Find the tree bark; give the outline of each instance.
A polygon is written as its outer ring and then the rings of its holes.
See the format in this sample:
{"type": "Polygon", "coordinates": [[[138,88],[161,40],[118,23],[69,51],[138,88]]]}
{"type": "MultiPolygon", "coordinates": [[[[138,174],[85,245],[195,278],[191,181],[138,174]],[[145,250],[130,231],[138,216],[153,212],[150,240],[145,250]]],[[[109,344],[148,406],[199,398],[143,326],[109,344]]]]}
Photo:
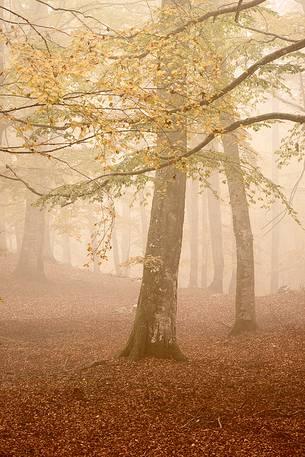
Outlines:
{"type": "Polygon", "coordinates": [[[223,294],[223,282],[224,266],[223,241],[220,201],[214,194],[213,190],[219,194],[220,187],[218,171],[214,171],[211,176],[210,181],[211,189],[208,189],[208,199],[209,221],[213,263],[214,271],[213,279],[208,288],[209,292],[223,294]]]}
{"type": "Polygon", "coordinates": [[[56,260],[54,256],[53,249],[53,245],[51,239],[50,227],[49,216],[47,212],[45,210],[45,232],[44,237],[45,235],[44,242],[44,260],[47,262],[52,263],[56,263],[56,260]]]}
{"type": "Polygon", "coordinates": [[[0,225],[0,255],[6,255],[8,251],[8,245],[6,233],[5,214],[5,209],[3,206],[1,210],[0,225]]]}
{"type": "Polygon", "coordinates": [[[185,174],[170,167],[156,172],[155,186],[144,266],[143,276],[134,326],[126,347],[120,354],[134,360],[147,356],[154,356],[164,358],[184,359],[184,358],[177,344],[176,335],[177,287],[178,270],[182,241],[186,179],[185,174]]]}
{"type": "Polygon", "coordinates": [[[201,288],[206,289],[207,287],[207,266],[208,256],[207,233],[207,204],[206,191],[202,196],[202,212],[201,221],[202,219],[201,228],[202,239],[201,254],[201,288]]]}
{"type": "Polygon", "coordinates": [[[27,193],[26,204],[26,211],[25,218],[23,239],[18,264],[15,273],[17,276],[25,279],[40,280],[45,278],[43,254],[45,225],[45,216],[44,211],[32,206],[33,200],[33,196],[27,193]]]}
{"type": "MultiPolygon", "coordinates": [[[[182,360],[184,357],[178,346],[176,336],[177,291],[178,271],[181,251],[185,204],[186,177],[185,173],[173,167],[157,170],[155,177],[155,185],[144,265],[142,282],[133,329],[126,346],[120,354],[134,360],[149,356],[182,360]]],[[[177,74],[177,61],[170,56],[165,56],[165,59],[160,59],[160,65],[165,73],[162,83],[163,88],[167,80],[166,88],[158,90],[161,97],[172,106],[181,106],[182,100],[181,96],[173,95],[171,89],[175,87],[174,92],[182,91],[185,86],[185,78],[182,61],[178,77],[177,74]]],[[[186,127],[185,120],[179,120],[178,116],[173,114],[167,131],[162,130],[158,135],[158,145],[163,155],[167,152],[169,155],[186,152],[186,127]]],[[[161,6],[186,6],[186,0],[164,0],[161,6]]],[[[173,23],[179,21],[179,14],[173,13],[173,23]]]]}
{"type": "Polygon", "coordinates": [[[146,245],[147,241],[148,225],[148,219],[146,209],[141,203],[140,210],[141,223],[142,235],[142,240],[143,252],[143,256],[145,253],[146,245]]]}
{"type": "MultiPolygon", "coordinates": [[[[271,261],[270,290],[271,294],[277,292],[279,288],[279,252],[280,230],[279,224],[274,224],[276,225],[272,228],[271,237],[271,261]]],[[[279,124],[277,123],[272,126],[272,181],[277,184],[279,179],[279,173],[275,157],[275,153],[280,147],[279,128],[279,124]]],[[[275,202],[272,206],[272,217],[273,221],[277,217],[281,210],[278,202],[275,202]]],[[[273,98],[273,107],[274,111],[279,109],[279,104],[275,98],[273,98]]]]}
{"type": "Polygon", "coordinates": [[[189,195],[190,219],[190,266],[189,287],[194,288],[198,288],[198,270],[199,260],[198,256],[199,226],[199,190],[198,181],[191,180],[189,189],[190,191],[189,195]]]}
{"type": "Polygon", "coordinates": [[[116,222],[114,222],[114,225],[112,233],[112,249],[113,261],[115,270],[115,274],[118,276],[120,276],[122,275],[120,263],[120,256],[118,242],[117,237],[117,233],[116,222]]]}
{"type": "Polygon", "coordinates": [[[131,209],[128,201],[124,200],[122,202],[122,213],[123,223],[120,232],[121,236],[120,237],[121,250],[120,248],[121,256],[121,263],[124,264],[120,266],[122,276],[127,277],[129,276],[130,267],[128,263],[130,258],[131,238],[131,221],[130,215],[131,209]]]}
{"type": "Polygon", "coordinates": [[[239,147],[233,134],[228,134],[223,136],[224,153],[229,160],[225,161],[225,170],[228,184],[232,213],[234,234],[236,242],[237,267],[236,272],[236,287],[235,310],[235,322],[231,332],[233,335],[241,333],[245,331],[252,331],[256,329],[255,297],[254,280],[254,263],[253,240],[249,212],[249,208],[245,189],[245,185],[241,169],[239,153],[239,147]]]}
{"type": "Polygon", "coordinates": [[[62,255],[63,263],[69,266],[72,266],[71,250],[70,243],[70,236],[65,233],[61,236],[62,242],[62,255]]]}

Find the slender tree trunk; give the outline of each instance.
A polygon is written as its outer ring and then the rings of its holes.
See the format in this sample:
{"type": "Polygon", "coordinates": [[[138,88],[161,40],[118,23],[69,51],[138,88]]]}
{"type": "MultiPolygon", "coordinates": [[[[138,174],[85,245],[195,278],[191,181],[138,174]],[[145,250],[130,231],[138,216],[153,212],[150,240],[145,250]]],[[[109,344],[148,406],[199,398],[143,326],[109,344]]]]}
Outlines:
{"type": "Polygon", "coordinates": [[[49,216],[47,212],[45,210],[45,227],[44,254],[44,260],[47,262],[52,263],[56,263],[56,260],[53,253],[53,246],[51,238],[50,227],[49,216]]]}
{"type": "Polygon", "coordinates": [[[122,202],[122,208],[123,226],[121,229],[121,235],[120,239],[121,245],[121,252],[122,258],[121,263],[124,264],[120,267],[121,269],[121,273],[124,277],[128,277],[130,268],[128,262],[130,258],[131,238],[131,230],[130,215],[131,209],[128,202],[126,200],[122,202]]]}
{"type": "Polygon", "coordinates": [[[223,293],[223,282],[224,266],[223,243],[222,225],[221,216],[221,211],[219,198],[213,194],[213,190],[219,194],[220,188],[219,175],[218,171],[214,171],[211,176],[210,181],[211,189],[208,189],[208,204],[210,228],[210,234],[212,250],[212,255],[214,271],[213,280],[207,289],[212,293],[223,293]]]}
{"type": "MultiPolygon", "coordinates": [[[[270,292],[275,293],[279,290],[279,250],[280,232],[280,228],[278,224],[274,224],[276,225],[272,228],[271,237],[271,264],[270,287],[270,292]]],[[[274,153],[280,148],[279,129],[279,124],[272,125],[272,180],[278,185],[279,175],[278,168],[275,160],[274,153]]],[[[275,202],[272,207],[272,219],[274,220],[278,215],[280,211],[280,206],[278,202],[275,202]]],[[[273,105],[274,111],[278,110],[278,103],[276,99],[273,99],[273,105]]]]}
{"type": "Polygon", "coordinates": [[[140,207],[141,224],[142,232],[142,238],[143,254],[145,254],[145,251],[147,240],[148,224],[148,220],[147,216],[146,209],[142,204],[140,207]]]}
{"type": "Polygon", "coordinates": [[[189,287],[194,288],[198,288],[198,272],[199,260],[198,256],[199,232],[199,190],[198,181],[191,180],[189,188],[190,192],[189,191],[190,222],[190,268],[189,287]]]}
{"type": "Polygon", "coordinates": [[[14,225],[14,232],[16,243],[16,253],[19,254],[20,254],[22,245],[22,227],[20,221],[16,221],[14,225]]]}
{"type": "Polygon", "coordinates": [[[116,223],[115,221],[114,226],[112,233],[112,249],[113,261],[116,275],[119,276],[123,275],[122,274],[121,272],[120,261],[119,248],[118,244],[117,235],[116,223]]]}
{"type": "Polygon", "coordinates": [[[228,290],[229,295],[235,295],[236,289],[236,244],[234,235],[234,231],[233,230],[232,237],[232,268],[230,281],[229,285],[228,290]]]}
{"type": "Polygon", "coordinates": [[[20,255],[17,267],[15,271],[15,275],[28,279],[45,279],[43,255],[45,225],[45,218],[44,211],[41,210],[32,206],[33,200],[33,195],[27,194],[26,205],[26,210],[24,227],[24,231],[20,255]]]}
{"type": "Polygon", "coordinates": [[[8,250],[8,245],[6,233],[5,214],[5,208],[3,207],[1,208],[0,217],[0,255],[4,255],[7,254],[8,250]]]}
{"type": "MultiPolygon", "coordinates": [[[[178,271],[182,242],[185,202],[186,174],[172,167],[156,171],[155,184],[144,266],[142,282],[133,329],[126,346],[121,355],[134,360],[147,356],[153,356],[163,358],[184,359],[176,340],[177,287],[178,271]]],[[[182,91],[185,84],[185,77],[182,64],[179,68],[179,80],[177,74],[177,60],[171,56],[167,56],[159,61],[165,74],[162,83],[164,87],[164,80],[168,81],[166,89],[160,89],[160,96],[172,106],[180,106],[182,101],[181,97],[177,95],[172,95],[172,88],[175,87],[174,92],[182,91]]],[[[158,147],[164,156],[166,150],[169,155],[181,153],[186,150],[186,128],[185,121],[179,120],[176,115],[172,115],[171,122],[167,132],[158,134],[158,147]]],[[[186,5],[185,0],[164,0],[162,6],[173,6],[186,5]]],[[[179,21],[179,15],[173,14],[173,22],[179,21]]]]}
{"type": "Polygon", "coordinates": [[[201,288],[206,289],[207,287],[207,274],[208,252],[208,246],[206,241],[207,239],[207,202],[206,193],[205,191],[202,195],[202,212],[201,221],[202,219],[201,228],[202,239],[201,254],[201,288]]]}
{"type": "Polygon", "coordinates": [[[72,266],[71,250],[70,241],[70,237],[66,234],[64,234],[61,236],[62,240],[62,249],[63,263],[67,265],[72,266]]]}
{"type": "Polygon", "coordinates": [[[232,334],[237,334],[246,331],[252,331],[256,329],[255,299],[254,278],[254,265],[253,238],[249,214],[249,210],[243,177],[241,169],[239,153],[239,147],[233,134],[223,135],[224,152],[228,159],[225,163],[225,168],[229,191],[233,222],[233,227],[236,244],[237,263],[236,278],[235,320],[235,322],[232,330],[232,334]]]}

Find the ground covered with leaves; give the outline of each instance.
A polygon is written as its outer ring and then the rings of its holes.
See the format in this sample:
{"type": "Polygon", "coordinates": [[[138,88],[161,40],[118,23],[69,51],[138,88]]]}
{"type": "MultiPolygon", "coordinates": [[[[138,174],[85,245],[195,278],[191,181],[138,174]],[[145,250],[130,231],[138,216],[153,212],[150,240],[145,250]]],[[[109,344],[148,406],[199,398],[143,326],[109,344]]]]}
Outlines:
{"type": "Polygon", "coordinates": [[[15,281],[11,275],[10,260],[1,266],[1,281],[0,294],[3,299],[0,315],[0,457],[16,457],[36,456],[43,457],[118,456],[132,457],[205,456],[230,457],[236,456],[285,457],[305,455],[305,294],[301,291],[260,298],[257,305],[260,328],[255,335],[227,338],[233,315],[232,297],[208,296],[202,290],[180,290],[179,298],[178,333],[181,348],[188,357],[188,362],[179,363],[149,359],[136,363],[114,358],[115,353],[124,345],[133,321],[133,306],[136,302],[139,282],[75,270],[62,266],[50,266],[46,283],[15,281]]]}

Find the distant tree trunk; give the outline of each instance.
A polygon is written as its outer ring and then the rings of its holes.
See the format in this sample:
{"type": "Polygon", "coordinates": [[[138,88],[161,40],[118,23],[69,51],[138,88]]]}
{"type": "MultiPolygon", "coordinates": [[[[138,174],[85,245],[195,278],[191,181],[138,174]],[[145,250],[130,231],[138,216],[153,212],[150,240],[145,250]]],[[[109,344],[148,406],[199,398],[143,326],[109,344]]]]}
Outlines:
{"type": "Polygon", "coordinates": [[[207,289],[212,293],[223,293],[223,284],[224,264],[223,241],[220,201],[214,194],[213,190],[219,194],[220,187],[218,171],[214,171],[209,181],[212,189],[208,189],[208,202],[210,234],[212,250],[213,268],[214,266],[213,280],[207,289]]]}
{"type": "Polygon", "coordinates": [[[131,219],[130,215],[131,209],[129,205],[128,201],[122,201],[122,208],[123,226],[121,229],[121,235],[120,239],[121,243],[121,257],[122,255],[121,263],[126,265],[121,265],[121,274],[126,277],[130,276],[129,275],[130,266],[127,264],[130,258],[131,238],[131,219]]]}
{"type": "Polygon", "coordinates": [[[190,220],[190,268],[189,287],[194,288],[198,287],[198,268],[199,260],[198,256],[199,232],[199,190],[198,181],[191,180],[189,188],[190,192],[189,194],[190,220]]]}
{"type": "Polygon", "coordinates": [[[237,264],[236,277],[235,321],[231,334],[237,334],[246,331],[252,331],[256,329],[255,299],[254,276],[254,265],[253,238],[249,214],[249,210],[243,177],[240,164],[239,149],[235,136],[231,134],[223,136],[224,154],[231,160],[225,161],[225,168],[229,191],[233,222],[233,227],[236,243],[237,264]]]}
{"type": "Polygon", "coordinates": [[[56,263],[56,260],[53,253],[53,248],[51,240],[49,216],[47,212],[45,212],[45,231],[44,250],[44,258],[46,262],[52,263],[56,263]]]}
{"type": "MultiPolygon", "coordinates": [[[[271,244],[271,265],[270,288],[270,293],[276,293],[279,288],[279,250],[280,232],[280,228],[278,224],[274,224],[276,225],[272,228],[271,237],[272,237],[271,244]]],[[[279,124],[272,125],[272,180],[278,185],[279,175],[277,165],[275,159],[274,154],[280,147],[279,128],[279,124]]],[[[280,209],[278,202],[275,202],[272,207],[272,219],[275,220],[279,213],[280,209]]],[[[278,110],[278,102],[273,98],[273,105],[274,111],[278,110]]]]}
{"type": "MultiPolygon", "coordinates": [[[[176,340],[177,283],[178,279],[178,270],[181,251],[185,203],[186,174],[172,167],[156,171],[155,185],[147,243],[142,282],[133,329],[126,346],[121,355],[134,360],[147,356],[153,356],[163,358],[184,359],[176,340]]],[[[179,66],[179,80],[177,74],[178,56],[165,56],[165,60],[160,59],[161,66],[166,75],[162,81],[167,80],[167,89],[159,89],[161,96],[173,106],[180,106],[182,101],[181,96],[173,95],[171,90],[174,83],[175,91],[178,86],[181,92],[185,86],[185,77],[183,69],[183,65],[179,66]]],[[[163,154],[183,153],[186,149],[186,126],[176,119],[176,115],[172,115],[170,126],[166,132],[158,134],[158,145],[163,154]]],[[[162,6],[187,6],[186,0],[163,0],[162,6]]],[[[179,21],[178,14],[173,13],[174,22],[179,21]]]]}
{"type": "Polygon", "coordinates": [[[7,236],[6,232],[5,215],[5,208],[3,207],[1,208],[0,227],[0,255],[4,255],[7,254],[8,250],[7,236]]]}
{"type": "Polygon", "coordinates": [[[208,250],[208,246],[206,241],[207,237],[207,205],[206,192],[202,194],[202,214],[201,221],[202,219],[201,230],[202,245],[201,248],[201,288],[206,289],[207,287],[207,270],[208,250]]]}
{"type": "Polygon", "coordinates": [[[112,233],[112,249],[113,261],[116,275],[119,276],[121,276],[120,257],[119,252],[119,248],[118,244],[117,235],[116,223],[115,221],[114,226],[112,233]]]}
{"type": "Polygon", "coordinates": [[[27,194],[26,203],[26,208],[24,228],[23,238],[21,248],[19,259],[15,273],[16,275],[26,279],[40,280],[45,278],[43,255],[45,224],[45,216],[44,211],[32,206],[33,200],[32,195],[27,194]]]}
{"type": "Polygon", "coordinates": [[[234,237],[234,233],[233,231],[232,246],[232,266],[231,277],[229,285],[228,290],[229,295],[235,295],[236,291],[236,243],[234,237]]]}
{"type": "Polygon", "coordinates": [[[100,257],[97,252],[98,250],[98,241],[97,236],[95,236],[92,241],[92,247],[94,252],[93,263],[93,272],[96,273],[100,273],[100,257]]]}
{"type": "Polygon", "coordinates": [[[69,266],[72,266],[71,250],[70,241],[70,237],[65,233],[61,236],[62,242],[62,253],[63,263],[69,266]]]}
{"type": "Polygon", "coordinates": [[[20,221],[16,221],[14,225],[14,232],[16,243],[16,253],[19,254],[21,250],[22,244],[22,227],[20,221]]]}
{"type": "Polygon", "coordinates": [[[148,223],[147,212],[146,214],[146,209],[142,204],[140,207],[141,224],[142,232],[142,241],[143,251],[143,255],[145,254],[145,250],[147,241],[148,223]]]}

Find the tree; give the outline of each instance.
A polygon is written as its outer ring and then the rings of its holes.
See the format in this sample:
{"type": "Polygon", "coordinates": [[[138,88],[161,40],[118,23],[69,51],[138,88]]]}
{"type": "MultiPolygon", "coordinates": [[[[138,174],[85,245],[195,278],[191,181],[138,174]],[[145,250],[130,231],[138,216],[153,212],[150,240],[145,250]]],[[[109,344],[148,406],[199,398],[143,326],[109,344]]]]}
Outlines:
{"type": "MultiPolygon", "coordinates": [[[[275,293],[279,290],[279,250],[280,232],[279,225],[276,223],[272,229],[271,236],[271,263],[270,286],[270,292],[275,293]]],[[[274,154],[280,147],[279,129],[279,125],[277,124],[272,127],[272,148],[273,152],[272,159],[272,176],[273,182],[278,183],[279,176],[278,169],[276,162],[276,158],[274,154]]],[[[272,207],[272,219],[276,221],[280,208],[278,202],[275,202],[272,207]]],[[[278,103],[274,98],[273,102],[273,106],[278,110],[278,103]]]]}
{"type": "Polygon", "coordinates": [[[28,192],[26,200],[24,231],[21,249],[18,263],[15,272],[16,275],[24,279],[40,280],[45,278],[43,253],[44,253],[45,216],[44,211],[33,206],[34,201],[32,195],[28,192]]]}
{"type": "MultiPolygon", "coordinates": [[[[205,180],[207,168],[224,170],[228,156],[204,150],[212,141],[222,136],[233,135],[238,149],[243,128],[255,128],[280,120],[305,123],[304,115],[276,112],[253,115],[251,107],[275,88],[283,88],[287,74],[300,71],[301,55],[297,52],[305,48],[302,22],[287,37],[278,33],[285,20],[264,8],[264,16],[273,21],[270,30],[264,30],[257,7],[265,4],[265,0],[251,0],[213,9],[214,2],[199,3],[190,13],[180,2],[162,13],[169,21],[173,13],[181,8],[173,26],[160,31],[158,21],[151,21],[140,29],[118,32],[106,29],[97,33],[89,28],[67,39],[67,46],[50,46],[36,33],[38,44],[19,35],[9,42],[18,77],[11,81],[8,90],[29,101],[26,107],[11,104],[0,110],[10,121],[23,140],[16,146],[3,147],[2,151],[10,154],[39,155],[57,163],[63,163],[77,174],[82,174],[82,180],[63,185],[43,196],[42,200],[62,205],[71,205],[79,198],[94,200],[111,193],[114,199],[127,187],[132,186],[138,190],[148,181],[152,180],[152,173],[156,171],[156,188],[163,188],[158,182],[167,177],[170,182],[162,184],[165,189],[176,188],[169,177],[178,177],[186,171],[205,180]],[[92,167],[92,174],[88,176],[87,168],[78,169],[73,160],[80,147],[88,155],[93,150],[100,169],[92,167]],[[187,123],[190,136],[203,135],[203,139],[193,147],[186,148],[185,127],[187,123]],[[228,71],[222,71],[229,54],[231,59],[228,71]],[[181,85],[181,75],[186,65],[186,79],[181,85]],[[60,156],[64,150],[69,151],[69,158],[60,156]],[[48,133],[48,142],[42,140],[44,131],[48,133]],[[228,123],[223,122],[223,113],[228,116],[228,123]],[[169,85],[166,72],[170,68],[169,85]],[[187,94],[184,88],[186,81],[189,89],[187,94]],[[25,113],[22,120],[19,113],[25,113]]],[[[284,195],[243,157],[238,165],[236,186],[244,191],[239,200],[235,194],[236,208],[244,212],[254,186],[281,199],[288,206],[284,195]]],[[[150,306],[151,313],[143,318],[145,306],[140,305],[133,334],[126,353],[133,356],[150,353],[145,336],[149,335],[148,322],[152,322],[157,308],[150,306]],[[139,328],[145,329],[143,338],[137,338],[139,328]],[[135,340],[143,342],[141,351],[135,340]]],[[[164,227],[164,206],[171,212],[174,206],[155,193],[153,208],[161,210],[160,228],[171,231],[173,227],[164,227]]],[[[238,268],[240,281],[251,285],[248,293],[253,294],[251,268],[238,268]],[[247,282],[244,275],[247,269],[247,282]]],[[[144,261],[144,279],[155,277],[149,266],[156,256],[151,259],[148,254],[153,247],[148,239],[147,255],[144,261]]],[[[244,249],[251,245],[250,238],[251,228],[249,223],[245,229],[246,237],[240,240],[244,249]]],[[[19,180],[29,188],[29,184],[11,169],[4,178],[19,180]]],[[[246,258],[240,249],[238,257],[242,265],[246,258]]],[[[143,280],[143,302],[148,292],[143,280]]],[[[183,190],[181,185],[177,197],[179,201],[183,190]]],[[[181,222],[178,206],[176,220],[181,222]]],[[[151,219],[151,237],[155,233],[151,219]]],[[[236,225],[235,236],[241,236],[236,225]]],[[[171,265],[173,270],[177,261],[173,259],[171,265]]],[[[170,283],[175,287],[174,274],[170,283]]],[[[246,262],[252,262],[249,253],[246,262]]],[[[167,265],[160,261],[161,269],[167,265]]],[[[232,195],[235,193],[232,179],[232,195]]],[[[177,248],[180,256],[178,239],[177,248]]]]}
{"type": "Polygon", "coordinates": [[[190,266],[189,287],[194,288],[198,287],[199,263],[199,254],[198,250],[199,234],[199,190],[198,181],[191,179],[189,189],[189,197],[190,219],[190,233],[189,237],[190,241],[190,266]]]}
{"type": "MultiPolygon", "coordinates": [[[[178,269],[181,251],[185,204],[186,174],[175,167],[168,167],[156,172],[155,184],[144,264],[143,275],[134,326],[126,346],[120,354],[134,360],[147,356],[152,356],[182,360],[184,357],[176,341],[177,284],[178,278],[178,269]]],[[[186,126],[177,121],[177,116],[173,115],[167,131],[159,135],[158,141],[161,149],[166,148],[172,154],[177,150],[181,152],[186,150],[186,126]]],[[[160,58],[166,82],[165,88],[160,89],[163,98],[178,108],[181,103],[181,96],[172,96],[172,89],[178,86],[182,90],[183,80],[173,76],[178,64],[169,60],[167,55],[160,58]]],[[[163,8],[170,6],[175,10],[171,19],[176,22],[178,8],[188,3],[184,0],[175,1],[169,0],[164,0],[162,4],[163,8]]]]}
{"type": "Polygon", "coordinates": [[[235,316],[235,323],[230,333],[237,334],[246,331],[253,331],[256,327],[255,298],[255,293],[254,282],[255,278],[254,271],[254,261],[253,238],[249,213],[249,207],[245,190],[245,185],[240,163],[239,150],[236,138],[233,134],[223,135],[224,154],[228,160],[225,163],[225,169],[229,191],[233,222],[233,227],[236,244],[236,254],[237,260],[236,277],[235,316]]]}
{"type": "Polygon", "coordinates": [[[221,212],[219,197],[220,185],[218,171],[213,171],[209,183],[211,187],[208,191],[208,207],[209,217],[210,235],[212,251],[213,267],[213,278],[211,283],[208,287],[209,292],[223,294],[223,282],[224,266],[223,243],[221,212]]]}

